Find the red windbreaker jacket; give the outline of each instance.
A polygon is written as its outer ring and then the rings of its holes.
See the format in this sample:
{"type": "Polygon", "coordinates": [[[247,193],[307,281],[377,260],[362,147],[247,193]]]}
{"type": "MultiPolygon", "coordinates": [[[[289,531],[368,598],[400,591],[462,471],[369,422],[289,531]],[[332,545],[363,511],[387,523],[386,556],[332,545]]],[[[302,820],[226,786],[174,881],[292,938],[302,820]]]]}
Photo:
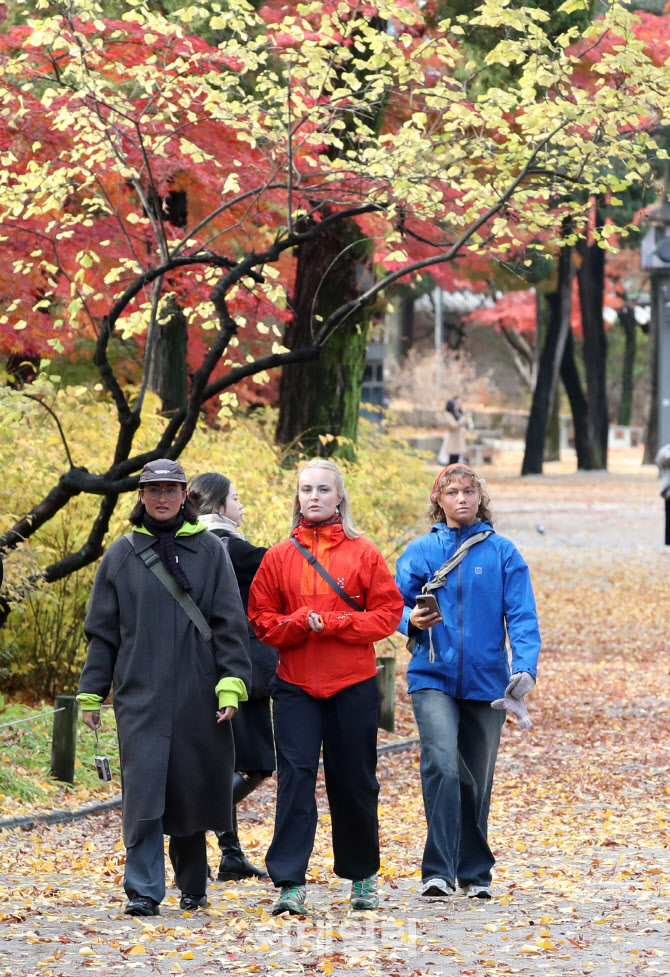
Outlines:
{"type": "Polygon", "coordinates": [[[373,643],[395,632],[403,611],[403,599],[379,550],[367,538],[348,539],[340,524],[316,526],[299,527],[292,533],[317,559],[346,592],[365,609],[361,612],[352,609],[328,584],[289,540],[271,547],[265,555],[252,583],[249,602],[249,617],[258,637],[278,650],[279,658],[277,672],[280,678],[299,686],[314,697],[324,698],[376,674],[376,661],[373,643]],[[313,609],[323,618],[324,630],[317,633],[307,628],[307,617],[313,609]]]}

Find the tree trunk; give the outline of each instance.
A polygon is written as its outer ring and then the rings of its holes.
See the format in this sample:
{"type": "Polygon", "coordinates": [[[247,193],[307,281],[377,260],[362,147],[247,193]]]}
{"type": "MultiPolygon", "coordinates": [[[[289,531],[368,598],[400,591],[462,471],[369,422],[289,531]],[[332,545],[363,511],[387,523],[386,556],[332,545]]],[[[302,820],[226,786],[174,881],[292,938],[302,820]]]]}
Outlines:
{"type": "Polygon", "coordinates": [[[628,426],[631,421],[634,384],[634,373],[637,339],[637,324],[635,318],[633,306],[625,304],[620,309],[618,318],[625,335],[625,344],[622,368],[621,391],[617,420],[619,425],[628,426]]]}
{"type": "Polygon", "coordinates": [[[163,317],[156,320],[155,331],[148,353],[150,357],[148,372],[148,388],[159,395],[161,400],[163,413],[168,415],[184,406],[187,399],[187,323],[184,313],[172,296],[164,308],[163,317]]]}
{"type": "Polygon", "coordinates": [[[573,336],[570,330],[567,337],[560,371],[560,375],[569,400],[574,428],[575,447],[577,458],[577,467],[581,470],[591,470],[595,467],[591,447],[591,443],[588,432],[587,405],[575,361],[573,336]]]}
{"type": "Polygon", "coordinates": [[[547,462],[560,460],[560,398],[556,389],[551,411],[549,416],[543,461],[547,462]]]}
{"type": "MultiPolygon", "coordinates": [[[[583,332],[583,353],[586,377],[586,390],[588,427],[595,469],[607,469],[608,430],[609,424],[606,379],[607,345],[603,315],[605,265],[605,252],[596,244],[581,240],[577,243],[577,251],[581,259],[577,273],[583,332]]],[[[602,227],[602,217],[598,211],[597,221],[602,227]]]]}
{"type": "Polygon", "coordinates": [[[659,334],[661,326],[660,317],[661,317],[660,298],[661,281],[657,274],[652,274],[650,287],[651,309],[648,349],[648,367],[650,391],[643,460],[643,464],[654,464],[656,455],[660,446],[659,441],[659,426],[658,422],[659,402],[659,334]]]}
{"type": "MultiPolygon", "coordinates": [[[[342,436],[355,442],[371,307],[358,312],[340,326],[324,347],[317,363],[288,365],[283,368],[280,383],[280,406],[276,440],[283,445],[299,444],[307,453],[325,456],[335,453],[353,457],[353,447],[333,440],[326,442],[319,439],[328,435],[342,436]]],[[[293,318],[285,332],[284,345],[291,350],[310,344],[316,327],[344,303],[359,296],[364,276],[368,274],[367,259],[372,246],[352,221],[336,226],[316,241],[299,248],[294,293],[292,302],[293,318]]]]}
{"type": "Polygon", "coordinates": [[[392,298],[392,310],[387,314],[386,321],[387,343],[386,367],[392,370],[399,367],[413,344],[414,324],[414,313],[415,297],[413,288],[403,284],[394,290],[392,298]]]}
{"type": "Polygon", "coordinates": [[[570,325],[571,290],[573,273],[572,262],[572,247],[567,245],[560,249],[558,260],[558,278],[556,291],[546,296],[549,312],[548,323],[539,361],[537,377],[527,429],[525,450],[521,475],[541,474],[548,419],[552,408],[558,374],[570,325]]]}

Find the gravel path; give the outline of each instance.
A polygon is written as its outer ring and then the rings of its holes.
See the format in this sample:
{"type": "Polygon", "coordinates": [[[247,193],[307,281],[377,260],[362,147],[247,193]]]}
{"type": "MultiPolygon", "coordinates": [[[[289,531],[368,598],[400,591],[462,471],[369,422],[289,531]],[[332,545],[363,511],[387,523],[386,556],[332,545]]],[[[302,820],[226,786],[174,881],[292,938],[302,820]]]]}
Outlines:
{"type": "MultiPolygon", "coordinates": [[[[523,734],[509,721],[504,731],[491,816],[491,837],[498,858],[492,902],[422,900],[418,894],[423,825],[416,749],[380,758],[383,859],[380,909],[356,914],[348,910],[348,885],[330,873],[327,808],[321,791],[321,818],[308,897],[310,917],[297,919],[272,918],[268,913],[275,891],[262,882],[211,885],[211,909],[192,915],[180,913],[174,888],[157,918],[137,921],[123,915],[119,813],[111,812],[74,824],[0,832],[0,977],[79,977],[84,974],[293,974],[478,975],[587,975],[613,977],[670,973],[670,827],[666,815],[669,797],[670,683],[668,678],[667,595],[670,555],[662,545],[662,507],[652,469],[598,476],[556,474],[539,481],[489,476],[500,530],[516,541],[533,569],[545,643],[540,681],[528,701],[535,726],[523,734]]],[[[263,785],[245,821],[245,843],[255,858],[261,857],[271,829],[272,785],[263,785]]]]}

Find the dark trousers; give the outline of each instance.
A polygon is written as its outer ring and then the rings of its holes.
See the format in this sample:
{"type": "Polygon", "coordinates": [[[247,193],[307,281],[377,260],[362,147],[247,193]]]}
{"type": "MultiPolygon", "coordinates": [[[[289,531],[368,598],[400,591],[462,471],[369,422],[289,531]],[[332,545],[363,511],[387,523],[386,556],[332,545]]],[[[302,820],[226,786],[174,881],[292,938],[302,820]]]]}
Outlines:
{"type": "MultiPolygon", "coordinates": [[[[141,823],[139,840],[126,850],[124,889],[129,898],[137,895],[148,896],[159,904],[165,896],[165,869],[163,825],[161,819],[141,823]]],[[[198,832],[188,837],[171,836],[169,842],[169,855],[174,869],[176,883],[181,892],[202,897],[206,892],[208,870],[205,832],[198,832]]]]}
{"type": "Polygon", "coordinates": [[[379,868],[379,838],[377,810],[379,786],[376,776],[379,697],[377,682],[374,677],[344,689],[332,696],[321,699],[313,697],[297,686],[277,678],[273,680],[273,710],[278,784],[274,836],[266,858],[266,867],[275,886],[290,883],[303,884],[316,833],[317,811],[315,792],[320,750],[323,745],[324,774],[330,810],[335,874],[346,879],[360,880],[376,873],[379,868]]]}
{"type": "Polygon", "coordinates": [[[422,863],[422,879],[440,877],[464,887],[470,884],[490,886],[492,865],[496,862],[487,841],[488,818],[494,770],[505,712],[491,709],[489,702],[453,698],[436,689],[425,689],[412,693],[412,701],[421,741],[420,769],[427,826],[427,836],[422,863]]]}
{"type": "Polygon", "coordinates": [[[665,545],[670,546],[670,494],[664,499],[665,503],[665,545]]]}

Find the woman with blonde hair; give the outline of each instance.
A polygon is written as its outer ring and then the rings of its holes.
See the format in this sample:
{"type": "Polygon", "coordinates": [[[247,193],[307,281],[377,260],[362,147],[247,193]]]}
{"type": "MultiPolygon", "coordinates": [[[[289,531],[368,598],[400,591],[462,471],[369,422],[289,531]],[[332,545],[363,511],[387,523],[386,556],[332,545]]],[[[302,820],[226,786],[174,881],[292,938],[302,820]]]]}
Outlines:
{"type": "Polygon", "coordinates": [[[523,697],[534,687],[540,640],[535,604],[528,567],[511,541],[493,532],[489,498],[484,483],[471,468],[458,462],[443,469],[433,484],[428,515],[431,531],[412,542],[398,560],[396,580],[406,605],[399,629],[413,640],[412,657],[406,674],[421,741],[420,770],[428,831],[422,862],[422,896],[447,897],[456,891],[456,882],[467,897],[491,899],[491,870],[495,860],[487,843],[488,815],[495,764],[505,708],[517,714],[522,728],[530,725],[523,697]],[[511,646],[511,672],[506,645],[507,636],[511,646]]]}
{"type": "Polygon", "coordinates": [[[380,551],[355,528],[348,496],[340,470],[329,460],[315,459],[305,464],[298,473],[290,538],[270,548],[254,578],[250,593],[249,617],[258,636],[279,650],[277,677],[271,682],[278,783],[274,836],[266,858],[267,870],[280,893],[272,913],[306,914],[306,872],[314,842],[317,820],[315,789],[321,747],[331,816],[335,875],[351,880],[351,906],[355,909],[374,909],[378,904],[379,838],[377,808],[379,786],[376,777],[376,754],[379,701],[374,643],[395,631],[402,612],[402,600],[380,551]]]}

